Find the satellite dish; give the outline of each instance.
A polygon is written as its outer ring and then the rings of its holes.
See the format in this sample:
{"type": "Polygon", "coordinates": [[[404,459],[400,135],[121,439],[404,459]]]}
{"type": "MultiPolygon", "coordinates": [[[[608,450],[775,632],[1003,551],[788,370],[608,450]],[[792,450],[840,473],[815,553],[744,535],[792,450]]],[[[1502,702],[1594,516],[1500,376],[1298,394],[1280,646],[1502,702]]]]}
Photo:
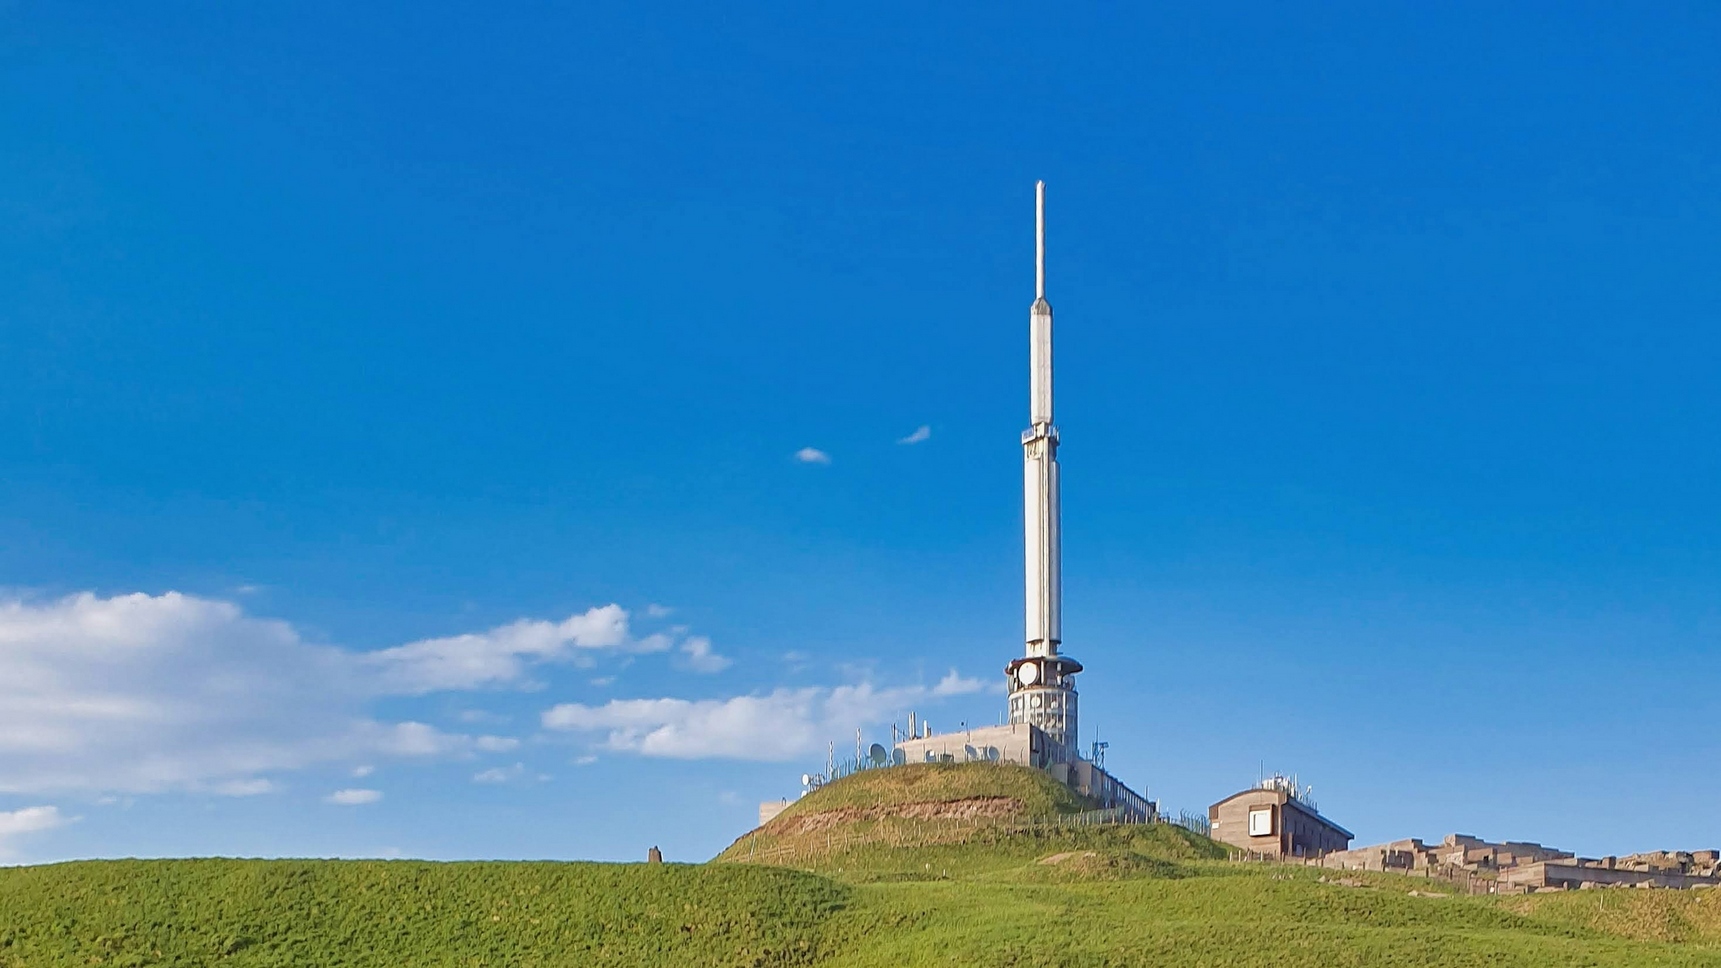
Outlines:
{"type": "Polygon", "coordinates": [[[879,743],[875,743],[870,746],[868,753],[870,762],[874,766],[884,766],[888,764],[888,754],[884,747],[879,743]]]}
{"type": "Polygon", "coordinates": [[[1031,686],[1038,680],[1039,674],[1039,670],[1037,665],[1032,663],[1025,663],[1017,668],[1017,678],[1021,685],[1026,686],[1031,686]]]}
{"type": "Polygon", "coordinates": [[[812,780],[811,776],[807,774],[803,774],[801,777],[801,782],[803,786],[807,786],[811,784],[812,780]]]}

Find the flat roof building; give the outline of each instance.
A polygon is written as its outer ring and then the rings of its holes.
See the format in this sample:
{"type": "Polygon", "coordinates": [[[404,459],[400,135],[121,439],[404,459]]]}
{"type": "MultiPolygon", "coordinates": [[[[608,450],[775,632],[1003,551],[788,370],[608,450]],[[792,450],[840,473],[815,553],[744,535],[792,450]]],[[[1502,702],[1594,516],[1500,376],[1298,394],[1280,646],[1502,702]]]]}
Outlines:
{"type": "Polygon", "coordinates": [[[898,762],[986,762],[1016,764],[1044,770],[1074,791],[1095,801],[1104,809],[1121,809],[1134,819],[1151,820],[1158,817],[1157,805],[1138,794],[1093,762],[1071,756],[1068,748],[1037,726],[1026,723],[968,729],[944,734],[927,734],[897,742],[898,762]]]}
{"type": "Polygon", "coordinates": [[[934,734],[928,729],[918,730],[922,735],[902,740],[895,745],[903,762],[996,762],[1043,768],[1061,759],[1066,751],[1042,730],[1028,723],[1013,723],[1008,725],[973,728],[950,733],[934,734]]]}
{"type": "Polygon", "coordinates": [[[1212,839],[1267,858],[1316,857],[1347,849],[1354,835],[1320,814],[1313,804],[1298,792],[1294,783],[1276,775],[1253,788],[1238,792],[1209,807],[1208,816],[1212,839]]]}

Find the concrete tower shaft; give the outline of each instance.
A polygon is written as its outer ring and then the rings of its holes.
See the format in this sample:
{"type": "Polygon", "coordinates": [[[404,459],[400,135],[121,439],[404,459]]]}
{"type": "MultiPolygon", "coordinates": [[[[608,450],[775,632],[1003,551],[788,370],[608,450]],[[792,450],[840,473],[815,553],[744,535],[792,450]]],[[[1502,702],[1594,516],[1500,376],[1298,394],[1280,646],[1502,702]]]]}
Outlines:
{"type": "Polygon", "coordinates": [[[1030,426],[1022,435],[1024,456],[1025,655],[1006,666],[1010,689],[1010,722],[1029,723],[1044,730],[1072,759],[1077,737],[1077,700],[1073,676],[1082,666],[1061,654],[1061,505],[1058,432],[1053,423],[1052,310],[1045,296],[1044,182],[1036,184],[1036,296],[1030,310],[1030,426]]]}
{"type": "Polygon", "coordinates": [[[1023,433],[1024,469],[1026,632],[1027,656],[1056,656],[1061,640],[1061,593],[1060,472],[1057,460],[1058,434],[1052,422],[1052,309],[1045,297],[1045,255],[1044,182],[1036,183],[1036,297],[1030,309],[1030,428],[1023,433]]]}

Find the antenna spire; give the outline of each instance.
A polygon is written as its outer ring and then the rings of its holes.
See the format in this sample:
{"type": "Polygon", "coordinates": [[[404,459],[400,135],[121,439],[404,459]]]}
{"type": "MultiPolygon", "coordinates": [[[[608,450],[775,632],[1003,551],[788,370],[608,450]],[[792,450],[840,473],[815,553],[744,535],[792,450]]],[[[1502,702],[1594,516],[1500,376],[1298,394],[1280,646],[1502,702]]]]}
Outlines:
{"type": "Polygon", "coordinates": [[[1044,267],[1045,246],[1044,241],[1044,207],[1045,185],[1042,179],[1036,182],[1036,299],[1043,299],[1045,294],[1044,289],[1045,274],[1044,267]]]}

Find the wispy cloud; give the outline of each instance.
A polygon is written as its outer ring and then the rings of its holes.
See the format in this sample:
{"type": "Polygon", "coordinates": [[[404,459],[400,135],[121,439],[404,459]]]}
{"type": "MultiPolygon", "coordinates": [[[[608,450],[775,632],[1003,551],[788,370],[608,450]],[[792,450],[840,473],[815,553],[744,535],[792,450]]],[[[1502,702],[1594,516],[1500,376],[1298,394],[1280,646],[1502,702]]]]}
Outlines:
{"type": "Polygon", "coordinates": [[[675,658],[709,671],[724,661],[702,637],[695,643],[681,629],[640,637],[631,634],[626,610],[611,604],[557,622],[524,620],[473,634],[429,639],[375,652],[357,652],[308,642],[286,622],[252,617],[234,604],[170,592],[99,597],[89,592],[51,601],[0,598],[0,794],[197,792],[248,797],[278,790],[277,774],[329,763],[351,769],[383,757],[443,757],[515,750],[517,737],[446,732],[424,722],[380,720],[367,711],[380,698],[429,692],[527,686],[534,667],[590,655],[633,655],[682,649],[675,658]]]}
{"type": "Polygon", "coordinates": [[[795,453],[794,458],[801,463],[827,465],[831,463],[831,456],[824,451],[813,447],[804,447],[795,453]]]}
{"type": "Polygon", "coordinates": [[[959,675],[953,667],[933,688],[931,694],[937,697],[943,697],[975,693],[981,691],[984,687],[982,681],[976,678],[966,678],[959,675]]]}
{"type": "Polygon", "coordinates": [[[612,751],[679,759],[726,759],[783,761],[819,750],[832,738],[851,735],[856,728],[888,722],[914,704],[979,689],[978,682],[950,674],[934,688],[919,686],[880,689],[868,684],[823,688],[779,689],[767,694],[703,700],[671,698],[616,700],[596,706],[573,703],[560,704],[546,711],[541,719],[546,729],[600,735],[599,745],[612,751]]]}
{"type": "Polygon", "coordinates": [[[213,785],[211,791],[221,796],[238,797],[256,796],[276,792],[279,788],[277,784],[265,777],[256,779],[227,781],[213,785]]]}
{"type": "Polygon", "coordinates": [[[220,792],[226,784],[254,784],[264,773],[357,756],[421,736],[397,736],[394,725],[373,721],[361,713],[362,690],[347,653],[305,642],[286,623],[250,618],[234,605],[177,594],[100,597],[86,593],[50,602],[0,601],[0,793],[27,793],[57,790],[130,793],[175,790],[220,792]]]}
{"type": "Polygon", "coordinates": [[[899,444],[911,445],[921,443],[929,439],[932,435],[932,428],[928,425],[922,425],[910,434],[897,440],[899,444]]]}
{"type": "Polygon", "coordinates": [[[519,683],[526,677],[529,664],[565,660],[585,650],[661,651],[670,644],[658,637],[630,640],[627,611],[614,604],[591,609],[558,622],[524,619],[483,632],[425,640],[365,654],[362,661],[377,672],[382,688],[393,693],[413,694],[519,683]]]}
{"type": "Polygon", "coordinates": [[[10,857],[14,850],[12,842],[15,838],[30,834],[48,831],[64,826],[75,819],[65,817],[56,806],[46,805],[29,807],[7,812],[0,812],[0,857],[10,857]]]}
{"type": "Polygon", "coordinates": [[[516,763],[508,767],[498,767],[484,770],[473,775],[472,781],[481,784],[503,784],[520,779],[525,776],[526,770],[523,763],[516,763]]]}
{"type": "Polygon", "coordinates": [[[349,806],[369,805],[379,802],[383,797],[382,792],[374,789],[350,788],[335,791],[324,798],[325,802],[336,805],[349,806]]]}
{"type": "Polygon", "coordinates": [[[683,654],[682,664],[693,671],[706,674],[714,674],[722,671],[732,665],[732,660],[715,652],[709,639],[703,636],[692,636],[685,640],[680,647],[683,654]]]}

